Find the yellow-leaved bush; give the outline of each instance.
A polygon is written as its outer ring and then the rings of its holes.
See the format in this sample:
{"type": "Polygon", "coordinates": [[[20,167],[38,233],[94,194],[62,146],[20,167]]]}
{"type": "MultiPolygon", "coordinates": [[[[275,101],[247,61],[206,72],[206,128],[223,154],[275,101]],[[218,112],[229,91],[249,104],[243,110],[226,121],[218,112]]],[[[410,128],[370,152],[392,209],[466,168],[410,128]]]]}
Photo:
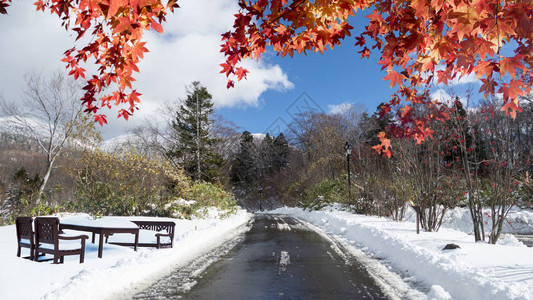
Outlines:
{"type": "Polygon", "coordinates": [[[133,149],[126,149],[120,153],[109,153],[99,150],[86,151],[81,154],[78,162],[78,166],[73,173],[77,186],[76,196],[71,205],[74,210],[87,212],[95,215],[137,215],[170,216],[169,207],[172,201],[183,196],[190,184],[183,172],[161,159],[151,158],[141,155],[133,149]]]}

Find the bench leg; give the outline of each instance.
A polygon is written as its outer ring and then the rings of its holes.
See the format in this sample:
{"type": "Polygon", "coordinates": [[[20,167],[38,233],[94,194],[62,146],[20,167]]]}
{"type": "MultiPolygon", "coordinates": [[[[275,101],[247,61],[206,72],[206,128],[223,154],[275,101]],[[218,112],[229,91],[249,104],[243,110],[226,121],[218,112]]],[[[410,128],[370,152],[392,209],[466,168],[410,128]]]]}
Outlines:
{"type": "Polygon", "coordinates": [[[30,260],[33,261],[34,259],[34,249],[33,251],[34,248],[35,247],[31,248],[30,249],[30,260]]]}
{"type": "Polygon", "coordinates": [[[103,247],[104,237],[104,233],[101,232],[99,235],[99,240],[98,257],[101,258],[102,258],[103,247]]]}
{"type": "Polygon", "coordinates": [[[80,259],[80,263],[83,263],[84,261],[85,245],[85,239],[82,239],[81,242],[81,248],[80,259]]]}

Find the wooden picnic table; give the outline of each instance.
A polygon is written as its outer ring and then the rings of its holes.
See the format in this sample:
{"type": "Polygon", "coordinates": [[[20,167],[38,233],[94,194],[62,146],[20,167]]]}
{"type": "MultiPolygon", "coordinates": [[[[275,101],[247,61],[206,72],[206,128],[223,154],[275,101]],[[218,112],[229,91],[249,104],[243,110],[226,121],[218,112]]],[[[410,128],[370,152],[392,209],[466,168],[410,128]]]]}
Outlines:
{"type": "Polygon", "coordinates": [[[127,220],[121,220],[121,223],[114,220],[111,222],[106,222],[105,217],[97,220],[88,220],[71,218],[60,221],[60,230],[68,229],[72,230],[88,232],[92,232],[92,243],[95,244],[95,234],[99,234],[98,257],[102,258],[104,240],[104,236],[116,233],[130,233],[135,235],[135,240],[133,244],[135,252],[137,251],[139,236],[139,227],[135,224],[127,220]]]}

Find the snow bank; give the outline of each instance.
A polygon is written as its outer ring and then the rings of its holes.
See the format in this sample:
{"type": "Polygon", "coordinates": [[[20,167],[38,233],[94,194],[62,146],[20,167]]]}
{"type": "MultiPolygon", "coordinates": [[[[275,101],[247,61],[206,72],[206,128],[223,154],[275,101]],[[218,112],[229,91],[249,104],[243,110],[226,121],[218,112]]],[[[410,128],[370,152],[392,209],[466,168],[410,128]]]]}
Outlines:
{"type": "MultiPolygon", "coordinates": [[[[131,248],[105,244],[102,259],[97,257],[98,246],[88,242],[86,248],[85,263],[79,264],[79,256],[66,256],[64,264],[55,265],[50,262],[38,263],[17,257],[15,225],[0,227],[0,257],[2,257],[2,270],[0,274],[0,299],[103,299],[112,297],[127,298],[147,287],[157,279],[176,268],[186,265],[200,255],[222,244],[229,239],[248,230],[247,225],[252,215],[240,209],[236,214],[225,219],[212,218],[187,220],[170,219],[176,223],[174,247],[170,249],[141,248],[136,252],[131,248]]],[[[114,222],[120,223],[121,219],[135,219],[135,217],[116,217],[114,222]]],[[[23,256],[30,254],[27,249],[22,249],[23,256]]]]}
{"type": "Polygon", "coordinates": [[[414,222],[396,222],[383,218],[357,215],[333,209],[311,212],[307,212],[297,208],[281,208],[272,212],[292,215],[323,229],[327,233],[351,241],[377,257],[382,258],[398,272],[429,287],[427,293],[428,299],[533,299],[533,248],[527,248],[508,237],[503,244],[493,245],[473,242],[474,238],[466,233],[444,227],[437,233],[422,232],[417,236],[414,222]],[[462,248],[454,250],[442,250],[447,243],[454,243],[462,248]]]}
{"type": "MultiPolygon", "coordinates": [[[[533,234],[533,212],[526,210],[522,210],[515,208],[509,212],[503,226],[502,231],[504,233],[527,234],[533,234]]],[[[469,210],[468,208],[454,208],[454,209],[447,211],[443,220],[443,226],[465,232],[473,232],[473,225],[469,210]]],[[[490,227],[492,223],[490,216],[490,210],[486,209],[483,212],[483,217],[485,224],[485,230],[490,232],[490,227]]]]}

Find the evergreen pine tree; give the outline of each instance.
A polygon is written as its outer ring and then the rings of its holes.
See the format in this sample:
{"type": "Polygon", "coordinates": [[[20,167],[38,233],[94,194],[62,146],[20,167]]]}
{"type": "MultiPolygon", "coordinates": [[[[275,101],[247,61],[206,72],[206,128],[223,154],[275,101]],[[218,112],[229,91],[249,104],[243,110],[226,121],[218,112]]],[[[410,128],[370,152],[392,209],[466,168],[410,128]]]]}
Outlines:
{"type": "Polygon", "coordinates": [[[393,116],[391,112],[390,112],[382,117],[380,117],[381,106],[384,104],[382,102],[377,108],[376,112],[373,115],[369,117],[367,113],[363,113],[361,118],[361,122],[362,132],[364,133],[362,137],[364,142],[368,143],[370,146],[374,146],[380,144],[378,134],[383,131],[387,131],[387,128],[392,124],[394,124],[393,116]]]}
{"type": "Polygon", "coordinates": [[[255,162],[255,156],[256,151],[255,146],[253,140],[253,136],[249,131],[244,131],[241,136],[240,141],[240,147],[239,151],[235,157],[231,173],[231,179],[235,184],[252,186],[256,182],[257,178],[257,170],[255,162]]]}
{"type": "Polygon", "coordinates": [[[176,162],[178,166],[182,167],[187,175],[197,181],[203,181],[214,182],[218,180],[219,172],[224,160],[221,155],[213,151],[213,146],[217,139],[209,137],[209,129],[212,122],[210,117],[213,112],[212,95],[198,82],[192,82],[192,88],[187,89],[188,95],[181,105],[172,123],[172,127],[178,134],[179,139],[167,153],[167,156],[176,162]]]}
{"type": "Polygon", "coordinates": [[[273,139],[268,132],[261,142],[259,147],[258,162],[258,168],[259,178],[262,179],[272,174],[272,166],[274,155],[273,143],[273,139]]]}
{"type": "Polygon", "coordinates": [[[288,163],[289,149],[288,143],[282,132],[274,140],[272,146],[273,151],[272,172],[275,173],[280,171],[286,167],[288,163]]]}

